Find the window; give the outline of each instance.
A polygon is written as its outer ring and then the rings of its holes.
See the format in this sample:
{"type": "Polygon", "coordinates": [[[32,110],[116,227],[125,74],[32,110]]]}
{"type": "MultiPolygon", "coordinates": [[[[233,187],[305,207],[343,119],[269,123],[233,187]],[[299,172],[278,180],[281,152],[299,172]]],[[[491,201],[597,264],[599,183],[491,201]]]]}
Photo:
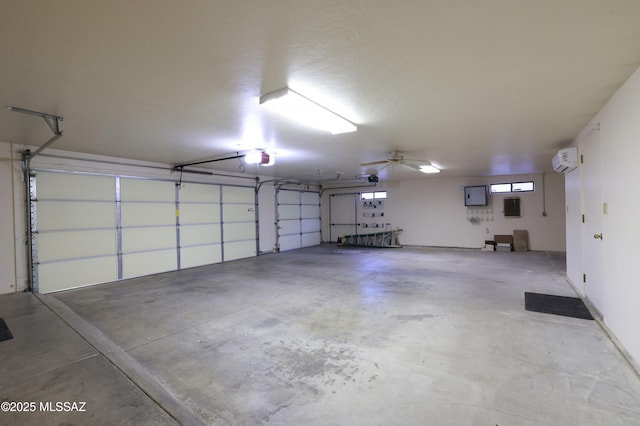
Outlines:
{"type": "Polygon", "coordinates": [[[383,199],[387,199],[387,192],[385,191],[379,191],[375,192],[370,192],[362,193],[361,196],[361,200],[383,199]]]}
{"type": "Polygon", "coordinates": [[[512,183],[512,192],[518,192],[522,191],[525,192],[529,191],[534,191],[534,184],[533,180],[528,182],[524,182],[512,183]]]}
{"type": "Polygon", "coordinates": [[[374,193],[370,192],[371,193],[362,193],[361,196],[361,200],[370,200],[374,198],[374,193]]]}
{"type": "Polygon", "coordinates": [[[531,192],[535,190],[535,186],[533,181],[528,181],[524,182],[517,182],[509,183],[491,184],[490,189],[491,193],[499,193],[522,192],[531,192]]]}
{"type": "Polygon", "coordinates": [[[491,192],[494,193],[500,193],[511,192],[511,184],[492,184],[491,187],[491,192]]]}

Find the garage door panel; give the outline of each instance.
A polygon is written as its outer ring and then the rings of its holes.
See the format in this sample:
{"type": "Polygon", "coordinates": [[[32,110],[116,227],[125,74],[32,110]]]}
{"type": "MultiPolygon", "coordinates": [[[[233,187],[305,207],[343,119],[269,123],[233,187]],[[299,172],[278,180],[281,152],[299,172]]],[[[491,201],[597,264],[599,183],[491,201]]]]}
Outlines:
{"type": "Polygon", "coordinates": [[[212,244],[221,242],[221,230],[219,224],[214,224],[212,225],[197,225],[181,226],[180,230],[181,246],[197,245],[202,244],[212,244]]]}
{"type": "Polygon", "coordinates": [[[300,234],[301,231],[300,222],[299,220],[280,220],[279,223],[279,235],[283,236],[284,235],[296,234],[300,234]]]}
{"type": "Polygon", "coordinates": [[[300,191],[295,191],[279,190],[278,193],[278,204],[293,204],[297,205],[300,204],[300,191]]]}
{"type": "Polygon", "coordinates": [[[301,195],[301,204],[306,205],[312,204],[317,205],[321,204],[320,203],[320,197],[319,193],[309,192],[303,192],[301,195]]]}
{"type": "Polygon", "coordinates": [[[183,224],[210,223],[220,223],[220,204],[186,204],[180,203],[180,223],[183,224]]]}
{"type": "Polygon", "coordinates": [[[302,234],[301,238],[302,242],[302,246],[305,247],[313,246],[321,244],[321,234],[322,233],[318,232],[316,233],[312,233],[302,234]]]}
{"type": "Polygon", "coordinates": [[[84,230],[78,231],[41,233],[38,236],[38,261],[43,262],[67,259],[72,259],[95,256],[116,255],[116,230],[84,230]]]}
{"type": "Polygon", "coordinates": [[[177,269],[177,252],[175,248],[171,250],[162,250],[150,252],[136,253],[126,254],[122,256],[123,268],[123,278],[130,278],[170,271],[177,269]]]}
{"type": "Polygon", "coordinates": [[[123,203],[121,207],[122,227],[157,225],[175,225],[176,219],[175,204],[155,203],[123,203]]]}
{"type": "Polygon", "coordinates": [[[255,189],[253,188],[227,186],[222,187],[222,203],[242,203],[255,204],[255,189]]]}
{"type": "Polygon", "coordinates": [[[254,221],[255,221],[255,209],[253,205],[233,204],[223,205],[223,221],[226,222],[254,221]]]}
{"type": "Polygon", "coordinates": [[[176,231],[174,227],[147,227],[143,228],[132,228],[122,229],[122,249],[123,253],[157,249],[172,248],[176,246],[176,231]]]}
{"type": "Polygon", "coordinates": [[[232,242],[224,244],[224,260],[226,261],[250,257],[256,256],[256,241],[241,241],[239,242],[232,242]]]}
{"type": "MultiPolygon", "coordinates": [[[[291,250],[304,246],[302,234],[306,232],[316,233],[320,231],[320,202],[319,193],[299,191],[282,191],[278,193],[278,246],[281,251],[291,250]]],[[[315,236],[312,238],[306,238],[307,245],[318,240],[318,244],[320,240],[315,236]]]]}
{"type": "Polygon", "coordinates": [[[320,207],[318,206],[303,205],[302,207],[301,205],[301,217],[304,219],[319,219],[320,217],[320,207]]]}
{"type": "Polygon", "coordinates": [[[121,202],[132,201],[175,202],[175,183],[171,182],[147,180],[143,179],[128,179],[124,178],[120,180],[120,186],[121,202]]]}
{"type": "Polygon", "coordinates": [[[117,257],[113,257],[81,259],[71,261],[50,263],[39,265],[38,271],[39,279],[39,292],[45,293],[67,289],[82,286],[114,281],[117,280],[117,257]]]}
{"type": "Polygon", "coordinates": [[[218,185],[196,184],[188,183],[190,184],[185,184],[180,188],[179,197],[180,202],[198,202],[219,203],[220,199],[220,188],[218,185]]]}
{"type": "Polygon", "coordinates": [[[349,194],[347,195],[337,195],[331,196],[331,223],[354,223],[356,220],[356,214],[355,195],[349,194]]]}
{"type": "Polygon", "coordinates": [[[39,201],[37,204],[37,229],[42,231],[53,230],[78,229],[91,228],[115,228],[116,222],[115,207],[115,203],[95,202],[68,202],[46,201],[39,201]]]}
{"type": "Polygon", "coordinates": [[[181,268],[188,268],[222,262],[221,246],[217,244],[215,245],[209,245],[193,247],[189,247],[181,249],[181,268]]]}
{"type": "Polygon", "coordinates": [[[96,200],[111,201],[115,202],[115,177],[104,176],[82,175],[59,173],[50,173],[42,172],[37,174],[37,195],[39,199],[76,200],[96,200]]]}
{"type": "Polygon", "coordinates": [[[230,241],[234,241],[250,239],[255,240],[255,223],[250,222],[246,223],[225,223],[223,226],[223,238],[225,242],[230,241]]]}
{"type": "Polygon", "coordinates": [[[301,239],[299,234],[295,235],[281,236],[279,240],[279,247],[281,251],[286,251],[301,248],[301,239]]]}
{"type": "Polygon", "coordinates": [[[303,219],[301,222],[301,232],[305,233],[314,232],[320,232],[321,227],[320,222],[318,219],[303,219]]]}
{"type": "Polygon", "coordinates": [[[280,220],[293,219],[300,219],[300,205],[282,205],[282,204],[278,206],[278,217],[280,220]]]}

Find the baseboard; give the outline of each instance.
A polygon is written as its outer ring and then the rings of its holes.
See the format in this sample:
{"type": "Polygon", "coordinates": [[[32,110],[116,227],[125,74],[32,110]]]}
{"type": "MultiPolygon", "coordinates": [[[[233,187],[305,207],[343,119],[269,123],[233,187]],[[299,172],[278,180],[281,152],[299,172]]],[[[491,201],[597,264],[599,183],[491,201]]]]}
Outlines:
{"type": "Polygon", "coordinates": [[[581,294],[581,293],[569,278],[565,275],[565,279],[570,286],[574,291],[578,297],[582,299],[596,322],[605,333],[618,350],[637,377],[640,379],[640,365],[627,350],[623,344],[617,337],[608,327],[605,322],[602,314],[587,297],[581,294]]]}

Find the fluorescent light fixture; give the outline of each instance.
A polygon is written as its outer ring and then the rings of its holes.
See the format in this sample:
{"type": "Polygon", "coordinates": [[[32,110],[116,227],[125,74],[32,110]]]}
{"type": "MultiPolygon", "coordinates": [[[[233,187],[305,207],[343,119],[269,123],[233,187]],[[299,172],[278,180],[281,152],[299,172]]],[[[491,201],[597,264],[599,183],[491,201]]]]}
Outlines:
{"type": "Polygon", "coordinates": [[[327,131],[333,134],[337,134],[356,131],[358,126],[311,100],[288,88],[285,88],[260,96],[260,104],[267,104],[283,114],[297,121],[319,129],[327,131]]]}
{"type": "Polygon", "coordinates": [[[433,163],[427,162],[426,164],[420,165],[420,171],[424,173],[439,173],[440,171],[441,170],[432,164],[433,163]]]}
{"type": "Polygon", "coordinates": [[[274,163],[275,157],[262,150],[252,150],[245,155],[245,162],[248,164],[256,164],[264,166],[272,166],[274,163]]]}

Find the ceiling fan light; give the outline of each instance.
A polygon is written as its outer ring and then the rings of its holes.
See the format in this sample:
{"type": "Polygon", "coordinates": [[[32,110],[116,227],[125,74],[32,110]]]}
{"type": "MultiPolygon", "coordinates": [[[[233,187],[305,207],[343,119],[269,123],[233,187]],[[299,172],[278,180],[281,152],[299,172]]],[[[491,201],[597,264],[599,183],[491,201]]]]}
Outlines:
{"type": "Polygon", "coordinates": [[[440,169],[432,164],[431,163],[427,163],[420,166],[420,170],[421,172],[431,174],[440,172],[440,169]]]}
{"type": "Polygon", "coordinates": [[[344,118],[311,100],[288,88],[285,88],[260,96],[260,104],[265,104],[282,114],[294,120],[307,125],[336,134],[352,132],[357,130],[357,126],[344,118]]]}

